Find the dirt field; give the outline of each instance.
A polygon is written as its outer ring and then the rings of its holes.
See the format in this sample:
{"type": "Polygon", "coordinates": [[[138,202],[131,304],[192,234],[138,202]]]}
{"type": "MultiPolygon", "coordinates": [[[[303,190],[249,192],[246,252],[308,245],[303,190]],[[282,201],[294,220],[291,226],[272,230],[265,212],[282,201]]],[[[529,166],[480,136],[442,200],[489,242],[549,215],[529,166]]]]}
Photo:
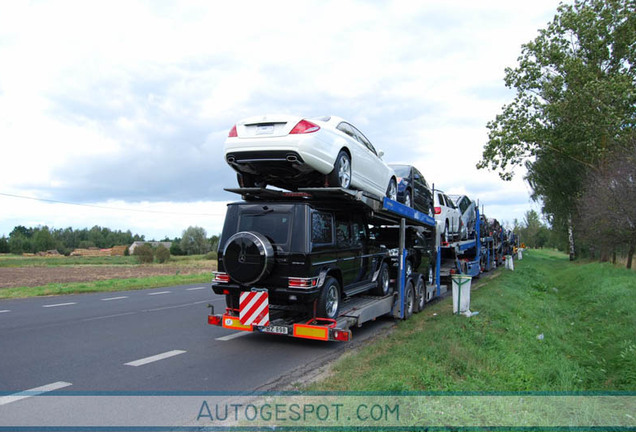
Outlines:
{"type": "Polygon", "coordinates": [[[137,278],[165,275],[174,275],[178,272],[183,275],[188,274],[211,272],[213,268],[207,269],[200,267],[154,266],[99,266],[83,265],[82,266],[36,267],[0,268],[0,288],[41,286],[50,283],[59,283],[82,282],[112,279],[137,278]]]}

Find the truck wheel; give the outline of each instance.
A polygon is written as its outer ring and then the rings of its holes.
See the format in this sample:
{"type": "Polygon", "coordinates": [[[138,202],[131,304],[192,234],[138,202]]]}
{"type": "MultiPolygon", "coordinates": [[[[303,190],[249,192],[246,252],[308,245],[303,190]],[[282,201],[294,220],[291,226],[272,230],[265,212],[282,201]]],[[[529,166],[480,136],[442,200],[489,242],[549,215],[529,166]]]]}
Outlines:
{"type": "Polygon", "coordinates": [[[350,157],[346,151],[341,150],[338,155],[335,162],[334,166],[334,170],[329,174],[329,185],[335,187],[340,187],[346,189],[350,188],[351,182],[351,178],[352,172],[351,161],[350,157]]]}
{"type": "Polygon", "coordinates": [[[339,311],[340,295],[340,287],[338,281],[333,277],[328,277],[320,293],[316,310],[316,315],[321,318],[336,319],[339,311]]]}
{"type": "Polygon", "coordinates": [[[241,231],[230,237],[223,252],[223,261],[225,266],[225,270],[232,279],[244,285],[250,285],[259,281],[269,275],[274,264],[274,251],[272,246],[268,239],[260,233],[248,231],[241,231]]]}
{"type": "Polygon", "coordinates": [[[426,285],[423,276],[419,275],[416,279],[415,286],[415,294],[416,304],[414,308],[414,312],[417,313],[423,310],[426,304],[426,285]]]}
{"type": "Polygon", "coordinates": [[[377,286],[373,293],[379,296],[385,296],[393,293],[393,288],[390,283],[389,265],[385,262],[383,262],[380,269],[377,281],[377,286]]]}
{"type": "Polygon", "coordinates": [[[415,291],[412,279],[409,279],[405,287],[404,310],[404,320],[408,319],[412,316],[415,304],[415,291]]]}

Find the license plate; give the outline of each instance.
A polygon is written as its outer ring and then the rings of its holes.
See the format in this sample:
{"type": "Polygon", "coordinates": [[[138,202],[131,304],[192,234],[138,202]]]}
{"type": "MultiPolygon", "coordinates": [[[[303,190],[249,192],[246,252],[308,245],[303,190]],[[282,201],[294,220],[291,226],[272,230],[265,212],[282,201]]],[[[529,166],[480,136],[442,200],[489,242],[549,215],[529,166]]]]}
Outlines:
{"type": "Polygon", "coordinates": [[[284,326],[267,326],[262,328],[262,331],[267,333],[284,334],[288,334],[288,328],[284,326]]]}
{"type": "Polygon", "coordinates": [[[268,134],[272,134],[274,131],[274,125],[257,125],[256,132],[257,135],[268,134]]]}

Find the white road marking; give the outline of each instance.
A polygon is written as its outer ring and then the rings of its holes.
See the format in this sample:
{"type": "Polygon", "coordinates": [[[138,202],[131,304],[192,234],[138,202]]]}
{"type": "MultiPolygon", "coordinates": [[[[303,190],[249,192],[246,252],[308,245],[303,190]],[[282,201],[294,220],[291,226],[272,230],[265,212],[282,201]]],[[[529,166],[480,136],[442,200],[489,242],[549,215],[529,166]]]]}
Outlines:
{"type": "Polygon", "coordinates": [[[207,289],[207,287],[195,287],[191,288],[188,288],[185,290],[189,291],[193,291],[198,290],[207,289]]]}
{"type": "Polygon", "coordinates": [[[67,387],[73,385],[70,383],[61,381],[28,390],[11,395],[5,396],[0,397],[0,406],[17,401],[42,394],[48,392],[54,391],[62,388],[67,387]]]}
{"type": "Polygon", "coordinates": [[[187,353],[183,350],[174,350],[167,352],[149,357],[126,363],[124,365],[135,366],[139,366],[154,362],[175,356],[180,354],[187,353]]]}
{"type": "Polygon", "coordinates": [[[69,302],[67,303],[52,304],[46,305],[41,306],[47,308],[49,307],[52,307],[65,306],[78,304],[75,302],[69,302]]]}
{"type": "Polygon", "coordinates": [[[127,296],[117,296],[119,297],[114,297],[100,299],[103,301],[107,301],[116,300],[125,299],[129,297],[127,296]]]}
{"type": "Polygon", "coordinates": [[[0,310],[0,313],[5,313],[10,312],[10,310],[0,310]]]}
{"type": "Polygon", "coordinates": [[[157,292],[149,293],[146,295],[158,295],[171,293],[171,291],[160,291],[162,292],[157,292]]]}
{"type": "Polygon", "coordinates": [[[137,314],[139,312],[125,312],[127,313],[122,313],[114,314],[103,316],[88,318],[81,320],[81,322],[86,322],[104,319],[113,318],[124,316],[137,314]]]}
{"type": "Polygon", "coordinates": [[[234,339],[240,337],[245,336],[249,334],[249,332],[236,332],[238,333],[229,334],[229,335],[217,338],[215,339],[221,341],[226,341],[234,339]]]}

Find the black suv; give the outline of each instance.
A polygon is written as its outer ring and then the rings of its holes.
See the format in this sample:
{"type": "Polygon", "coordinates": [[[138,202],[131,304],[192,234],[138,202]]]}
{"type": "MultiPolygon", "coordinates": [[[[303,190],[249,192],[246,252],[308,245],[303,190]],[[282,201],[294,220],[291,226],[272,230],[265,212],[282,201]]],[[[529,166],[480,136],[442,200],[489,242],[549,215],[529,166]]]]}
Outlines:
{"type": "Polygon", "coordinates": [[[369,291],[376,295],[390,295],[393,289],[390,283],[390,259],[388,249],[381,246],[370,234],[367,213],[354,203],[310,201],[262,201],[240,202],[229,204],[219,244],[218,271],[212,286],[214,293],[225,295],[228,308],[238,309],[240,291],[249,291],[253,288],[264,288],[268,290],[270,304],[296,307],[321,318],[337,319],[342,298],[369,291]]]}

